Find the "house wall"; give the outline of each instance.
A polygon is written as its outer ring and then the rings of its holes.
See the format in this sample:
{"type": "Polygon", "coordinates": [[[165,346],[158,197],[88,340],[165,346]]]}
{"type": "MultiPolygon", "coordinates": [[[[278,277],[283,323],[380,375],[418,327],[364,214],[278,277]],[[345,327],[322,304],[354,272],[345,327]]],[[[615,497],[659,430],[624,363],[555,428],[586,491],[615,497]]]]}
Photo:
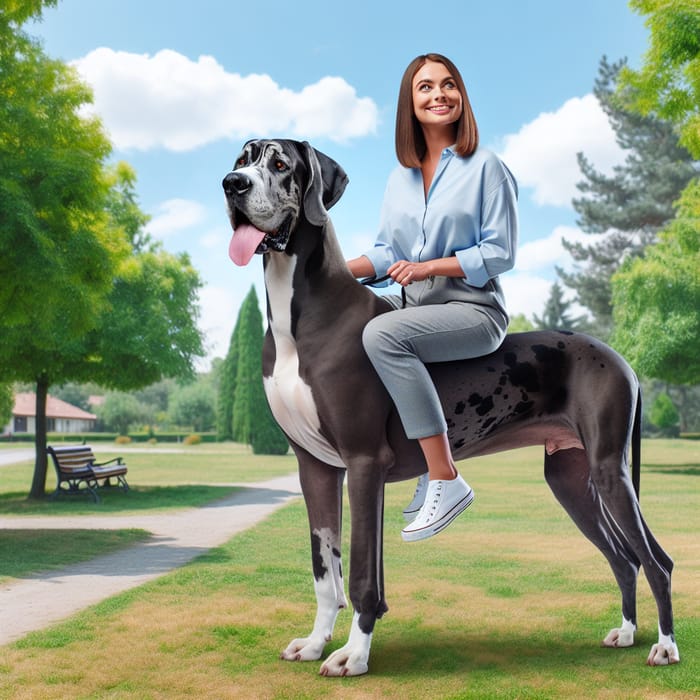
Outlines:
{"type": "MultiPolygon", "coordinates": [[[[48,432],[66,433],[81,433],[93,431],[95,426],[95,421],[80,419],[52,418],[47,418],[47,428],[48,432]]],[[[6,426],[1,433],[5,434],[18,433],[18,432],[35,433],[36,427],[36,422],[34,416],[26,417],[20,417],[14,416],[11,423],[6,426]]]]}

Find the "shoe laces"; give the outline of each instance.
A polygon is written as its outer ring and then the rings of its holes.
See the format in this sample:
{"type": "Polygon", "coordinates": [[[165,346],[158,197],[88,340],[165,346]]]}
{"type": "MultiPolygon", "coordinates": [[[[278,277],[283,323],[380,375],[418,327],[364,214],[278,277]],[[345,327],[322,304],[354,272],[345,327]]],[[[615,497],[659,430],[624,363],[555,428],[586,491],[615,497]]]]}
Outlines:
{"type": "Polygon", "coordinates": [[[443,486],[441,482],[436,485],[436,486],[434,495],[428,516],[431,517],[434,515],[439,503],[443,486]]]}

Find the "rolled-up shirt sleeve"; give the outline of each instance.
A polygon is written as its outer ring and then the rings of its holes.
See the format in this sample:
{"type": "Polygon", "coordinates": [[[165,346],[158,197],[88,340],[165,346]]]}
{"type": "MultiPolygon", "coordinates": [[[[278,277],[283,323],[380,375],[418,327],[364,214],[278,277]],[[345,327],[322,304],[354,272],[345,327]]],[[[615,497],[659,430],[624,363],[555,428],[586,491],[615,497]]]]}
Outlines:
{"type": "Polygon", "coordinates": [[[476,287],[482,287],[492,278],[514,267],[518,236],[517,192],[514,181],[506,175],[500,185],[487,195],[483,202],[481,216],[480,238],[476,245],[454,252],[469,284],[476,287]]]}
{"type": "Polygon", "coordinates": [[[517,184],[509,170],[496,155],[485,149],[479,149],[470,157],[460,158],[450,147],[444,150],[426,197],[422,175],[419,168],[398,167],[390,175],[384,195],[377,237],[374,246],[363,254],[371,261],[377,278],[385,276],[390,266],[398,260],[423,261],[456,256],[469,286],[481,288],[491,279],[513,267],[518,235],[517,184]]]}

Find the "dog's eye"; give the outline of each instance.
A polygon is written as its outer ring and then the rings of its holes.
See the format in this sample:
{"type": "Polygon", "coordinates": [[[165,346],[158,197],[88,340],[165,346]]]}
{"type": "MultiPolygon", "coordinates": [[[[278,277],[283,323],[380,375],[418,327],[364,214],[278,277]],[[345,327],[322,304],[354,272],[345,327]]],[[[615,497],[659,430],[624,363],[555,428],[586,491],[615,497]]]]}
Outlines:
{"type": "Polygon", "coordinates": [[[241,167],[245,165],[247,161],[247,158],[244,154],[237,159],[235,166],[237,168],[241,167]]]}
{"type": "Polygon", "coordinates": [[[274,165],[275,169],[279,172],[286,170],[288,166],[284,162],[280,160],[275,160],[274,165]]]}

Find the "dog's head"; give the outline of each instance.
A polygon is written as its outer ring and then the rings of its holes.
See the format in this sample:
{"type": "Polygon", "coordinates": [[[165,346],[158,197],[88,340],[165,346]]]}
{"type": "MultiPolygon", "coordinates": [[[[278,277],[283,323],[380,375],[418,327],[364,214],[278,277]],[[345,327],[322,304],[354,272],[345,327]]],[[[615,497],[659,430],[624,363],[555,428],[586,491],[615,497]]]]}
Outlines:
{"type": "Polygon", "coordinates": [[[284,252],[292,233],[304,218],[313,226],[323,227],[327,219],[327,211],[341,197],[348,180],[347,175],[337,163],[305,142],[286,140],[254,140],[246,143],[236,161],[233,170],[224,177],[223,184],[233,235],[229,249],[230,256],[236,265],[246,265],[255,253],[263,254],[271,250],[284,252]]]}

